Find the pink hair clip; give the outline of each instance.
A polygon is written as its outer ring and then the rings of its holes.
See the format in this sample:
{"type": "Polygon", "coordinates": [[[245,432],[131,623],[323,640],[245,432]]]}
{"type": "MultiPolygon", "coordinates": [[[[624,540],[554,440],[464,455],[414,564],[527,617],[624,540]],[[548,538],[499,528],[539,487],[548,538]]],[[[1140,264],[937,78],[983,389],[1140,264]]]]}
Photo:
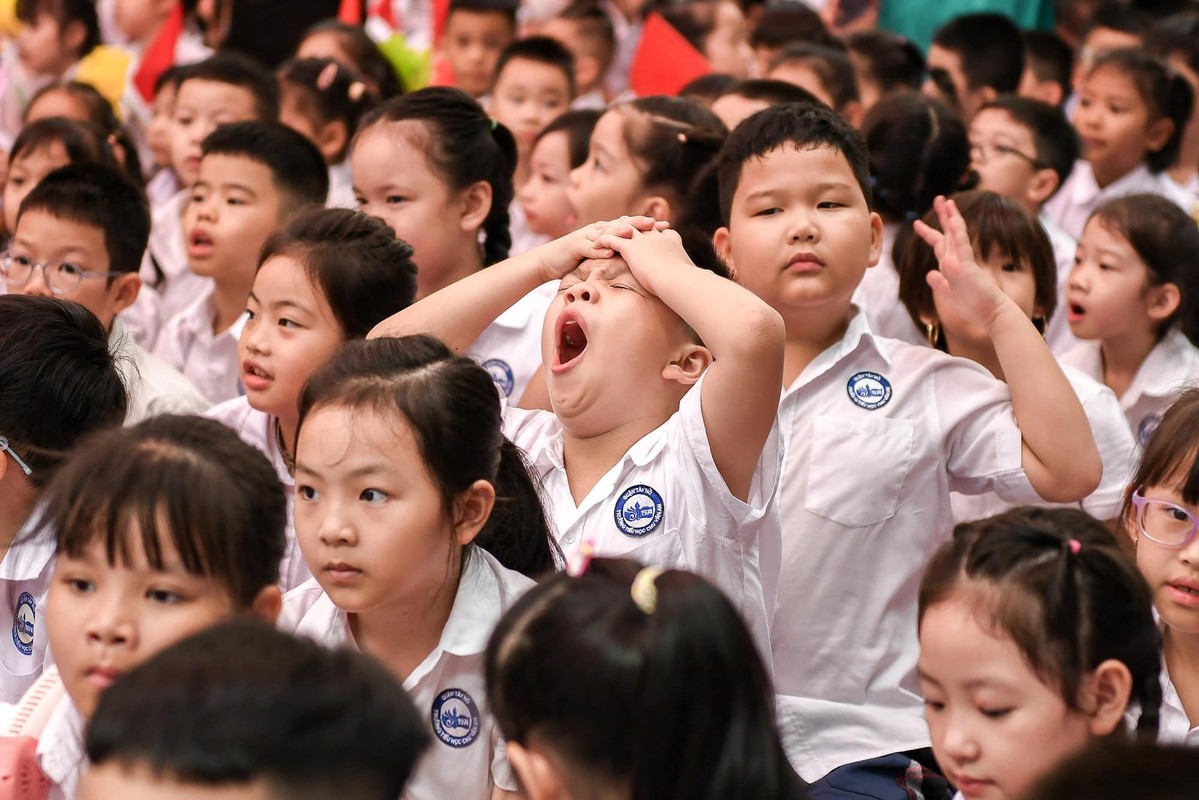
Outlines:
{"type": "Polygon", "coordinates": [[[1070,538],[1068,541],[1068,546],[1071,554],[1076,555],[1080,553],[1081,547],[1081,543],[1078,539],[1070,538]]]}
{"type": "Polygon", "coordinates": [[[316,80],[316,87],[321,91],[327,91],[332,85],[336,77],[338,70],[338,64],[335,62],[330,62],[320,72],[316,80]]]}

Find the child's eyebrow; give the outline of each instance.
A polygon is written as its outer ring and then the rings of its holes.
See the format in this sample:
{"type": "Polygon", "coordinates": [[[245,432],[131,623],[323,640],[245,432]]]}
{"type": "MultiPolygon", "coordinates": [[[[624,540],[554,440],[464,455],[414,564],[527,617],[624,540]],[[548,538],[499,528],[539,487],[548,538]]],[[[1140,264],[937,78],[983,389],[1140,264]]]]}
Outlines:
{"type": "Polygon", "coordinates": [[[231,181],[220,184],[221,188],[227,190],[236,190],[244,192],[254,197],[257,197],[257,193],[254,189],[247,185],[231,181]]]}

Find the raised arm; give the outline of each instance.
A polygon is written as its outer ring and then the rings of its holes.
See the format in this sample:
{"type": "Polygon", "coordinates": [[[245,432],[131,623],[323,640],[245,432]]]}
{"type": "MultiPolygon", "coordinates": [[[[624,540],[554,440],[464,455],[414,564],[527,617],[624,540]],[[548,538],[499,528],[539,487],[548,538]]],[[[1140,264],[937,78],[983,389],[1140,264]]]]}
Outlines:
{"type": "Polygon", "coordinates": [[[695,266],[687,256],[677,233],[671,230],[637,231],[625,228],[601,237],[597,243],[621,253],[637,281],[671,308],[694,330],[714,358],[704,378],[701,402],[705,428],[714,461],[732,494],[742,500],[747,500],[757,464],[776,417],[783,374],[784,324],[778,312],[735,282],[695,266]]]}
{"type": "Polygon", "coordinates": [[[1081,500],[1097,488],[1102,474],[1102,464],[1085,411],[1042,336],[1015,302],[1002,292],[989,273],[977,264],[964,219],[952,201],[939,196],[934,203],[944,234],[918,221],[914,230],[934,249],[940,268],[927,274],[928,283],[941,302],[950,304],[965,318],[985,328],[991,338],[1012,398],[1013,410],[1023,438],[1022,466],[1033,488],[1047,501],[1068,503],[1081,500]]]}

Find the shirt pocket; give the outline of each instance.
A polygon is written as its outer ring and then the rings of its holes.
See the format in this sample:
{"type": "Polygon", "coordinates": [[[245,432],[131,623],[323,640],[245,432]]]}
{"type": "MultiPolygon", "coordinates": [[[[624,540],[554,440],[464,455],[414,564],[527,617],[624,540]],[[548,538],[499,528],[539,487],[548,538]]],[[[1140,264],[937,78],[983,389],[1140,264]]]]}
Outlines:
{"type": "Polygon", "coordinates": [[[874,526],[891,518],[897,511],[903,486],[914,459],[914,425],[903,419],[818,416],[813,423],[805,506],[807,511],[846,527],[855,528],[874,526]]]}

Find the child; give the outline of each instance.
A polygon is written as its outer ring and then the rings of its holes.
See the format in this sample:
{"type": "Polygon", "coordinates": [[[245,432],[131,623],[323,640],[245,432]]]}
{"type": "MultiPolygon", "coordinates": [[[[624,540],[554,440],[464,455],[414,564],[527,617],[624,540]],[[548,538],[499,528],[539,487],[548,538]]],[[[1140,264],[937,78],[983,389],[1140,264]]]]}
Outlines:
{"type": "Polygon", "coordinates": [[[722,264],[699,270],[688,258],[677,233],[657,231],[652,220],[640,217],[593,225],[469,277],[417,303],[379,326],[372,336],[429,331],[457,350],[465,347],[494,316],[531,289],[553,279],[562,283],[545,319],[542,349],[551,412],[507,410],[505,425],[511,439],[527,453],[554,515],[554,533],[568,558],[588,545],[598,554],[632,554],[653,565],[691,569],[711,579],[730,596],[747,621],[765,658],[767,652],[780,536],[774,496],[780,467],[774,401],[780,369],[781,330],[777,314],[727,277],[722,264]]]}
{"type": "MultiPolygon", "coordinates": [[[[244,394],[220,404],[209,415],[227,425],[270,458],[284,487],[293,488],[294,455],[300,392],[308,378],[344,341],[363,338],[380,321],[413,302],[417,272],[411,260],[412,250],[381,221],[356,212],[312,207],[298,212],[263,245],[246,310],[246,318],[237,343],[237,365],[244,394]]],[[[289,506],[288,554],[281,568],[282,588],[291,589],[311,577],[297,548],[289,506]]]]}
{"type": "Polygon", "coordinates": [[[146,185],[146,192],[152,208],[162,206],[182,188],[172,166],[170,149],[173,112],[179,83],[186,68],[173,66],[163,71],[156,81],[154,96],[145,130],[145,151],[150,154],[147,174],[153,176],[146,185]]]}
{"type": "MultiPolygon", "coordinates": [[[[953,198],[969,231],[976,261],[991,273],[999,286],[1041,330],[1053,316],[1057,304],[1055,266],[1052,249],[1042,227],[1013,201],[991,192],[964,192],[953,198]]],[[[914,238],[899,256],[899,296],[913,322],[927,332],[928,342],[941,351],[974,360],[1002,381],[1005,377],[994,346],[984,332],[938,302],[927,281],[928,273],[938,268],[936,258],[929,245],[914,238]]],[[[1080,502],[1081,507],[1097,519],[1114,522],[1119,516],[1124,491],[1131,473],[1135,444],[1115,395],[1099,381],[1065,365],[1062,369],[1086,412],[1103,464],[1103,475],[1098,489],[1080,502]]],[[[1009,506],[993,494],[970,496],[955,494],[953,500],[957,521],[977,520],[1005,510],[1009,506]]],[[[923,223],[934,228],[940,227],[933,212],[924,217],[923,223]]]]}
{"type": "Polygon", "coordinates": [[[80,163],[57,169],[42,180],[22,202],[8,255],[0,262],[9,293],[60,298],[77,302],[95,314],[107,332],[109,344],[129,394],[127,425],[162,413],[198,413],[208,408],[208,402],[180,373],[136,344],[118,317],[135,302],[142,286],[138,272],[149,231],[150,217],[144,194],[119,171],[109,165],[80,163]]]}
{"type": "Polygon", "coordinates": [[[348,158],[349,145],[360,118],[376,104],[377,98],[368,89],[366,84],[356,73],[332,59],[293,59],[283,64],[278,71],[281,95],[280,121],[306,136],[320,151],[328,167],[330,188],[328,206],[352,209],[355,205],[348,158]]]}
{"type": "Polygon", "coordinates": [[[612,22],[597,0],[573,0],[565,8],[538,28],[540,34],[557,39],[570,50],[573,57],[577,96],[572,103],[573,109],[604,110],[610,99],[605,90],[603,79],[613,61],[616,45],[612,22]]]}
{"type": "Polygon", "coordinates": [[[821,102],[832,108],[857,128],[862,123],[862,107],[854,67],[844,49],[802,43],[785,47],[773,60],[766,74],[767,78],[792,83],[810,92],[821,102]]]}
{"type": "Polygon", "coordinates": [[[1159,22],[1150,32],[1146,41],[1146,47],[1164,61],[1190,85],[1194,101],[1190,117],[1183,130],[1177,159],[1169,169],[1169,175],[1172,181],[1189,193],[1192,201],[1192,215],[1199,213],[1199,13],[1194,10],[1188,13],[1178,13],[1159,22]]]}
{"type": "Polygon", "coordinates": [[[659,10],[663,17],[707,60],[712,72],[728,75],[739,80],[748,79],[753,62],[753,52],[750,47],[746,19],[739,4],[730,0],[695,0],[685,4],[665,5],[659,10]]]}
{"type": "Polygon", "coordinates": [[[756,15],[749,37],[749,42],[754,54],[756,74],[764,75],[768,72],[771,63],[785,47],[795,44],[806,43],[825,45],[836,45],[837,41],[815,9],[801,3],[786,3],[782,4],[769,4],[756,15]]]}
{"type": "Polygon", "coordinates": [[[187,68],[180,80],[173,109],[170,138],[171,166],[181,187],[180,191],[165,204],[154,210],[151,237],[146,261],[142,269],[143,282],[155,288],[161,299],[160,316],[164,322],[186,309],[208,284],[189,271],[189,257],[182,217],[191,198],[191,188],[198,179],[204,139],[220,125],[241,121],[274,122],[278,117],[278,89],[274,76],[247,58],[230,54],[222,54],[187,68]]]}
{"type": "Polygon", "coordinates": [[[491,91],[500,54],[516,36],[517,0],[450,0],[444,31],[440,40],[439,53],[448,81],[442,81],[462,90],[475,99],[482,100],[491,91]]]}
{"type": "Polygon", "coordinates": [[[1199,710],[1195,706],[1196,673],[1190,666],[1196,643],[1196,604],[1192,599],[1199,584],[1199,572],[1195,564],[1195,521],[1199,516],[1199,493],[1196,476],[1196,435],[1199,430],[1199,390],[1191,386],[1179,395],[1148,440],[1126,495],[1122,517],[1123,527],[1134,548],[1137,565],[1150,587],[1163,638],[1162,704],[1158,738],[1164,743],[1183,743],[1192,746],[1199,742],[1199,710]]]}
{"type": "Polygon", "coordinates": [[[326,20],[315,25],[306,32],[297,49],[295,58],[332,58],[361,76],[371,94],[383,101],[402,94],[403,90],[394,68],[362,28],[335,20],[326,20]]]}
{"type": "Polygon", "coordinates": [[[527,221],[528,228],[532,233],[552,239],[564,236],[576,227],[577,215],[570,203],[569,196],[570,173],[584,164],[587,158],[590,136],[602,112],[595,110],[572,110],[560,115],[543,128],[533,143],[530,155],[530,173],[528,179],[518,189],[517,198],[527,221]]]}
{"type": "Polygon", "coordinates": [[[530,591],[501,619],[488,645],[486,667],[489,700],[507,741],[507,754],[530,798],[605,796],[669,798],[755,798],[763,800],[804,797],[800,784],[783,753],[774,724],[773,693],[767,671],[756,652],[749,632],[728,598],[704,579],[683,571],[645,567],[630,559],[594,559],[582,564],[582,574],[558,575],[530,591]]]}
{"type": "Polygon", "coordinates": [[[287,594],[280,626],[331,647],[349,645],[378,658],[403,683],[438,740],[418,767],[408,798],[499,798],[517,790],[498,731],[484,701],[483,658],[487,637],[502,614],[533,582],[500,563],[518,552],[541,551],[543,567],[553,568],[548,533],[534,487],[518,450],[502,434],[499,398],[485,370],[429,337],[350,342],[311,377],[302,394],[296,452],[296,528],[303,554],[315,578],[287,594]]]}
{"type": "Polygon", "coordinates": [[[855,69],[863,117],[880,100],[893,94],[920,89],[924,70],[924,59],[918,48],[904,37],[883,30],[862,30],[846,36],[845,42],[850,60],[855,69]]]}
{"type": "Polygon", "coordinates": [[[1191,204],[1185,193],[1162,174],[1178,156],[1182,132],[1192,108],[1192,93],[1184,78],[1172,74],[1163,63],[1138,50],[1114,50],[1098,56],[1082,80],[1079,103],[1073,120],[1080,137],[1082,157],[1056,195],[1045,204],[1045,215],[1077,240],[1081,236],[1084,224],[1093,211],[1109,199],[1137,192],[1152,192],[1169,198],[1189,213],[1191,204]]]}
{"type": "Polygon", "coordinates": [[[1071,48],[1055,33],[1050,31],[1028,30],[1023,32],[1026,60],[1018,92],[1018,96],[1042,102],[1054,107],[1061,107],[1071,91],[1074,58],[1071,48]]]}
{"type": "Polygon", "coordinates": [[[896,94],[876,104],[862,126],[862,133],[869,155],[873,207],[883,220],[882,247],[878,264],[867,271],[854,295],[854,302],[866,316],[873,333],[917,344],[926,343],[922,328],[915,327],[898,299],[899,281],[895,254],[903,252],[912,236],[910,224],[930,210],[936,196],[950,194],[960,188],[970,164],[969,145],[965,129],[959,117],[941,102],[916,92],[896,94]]]}
{"type": "Polygon", "coordinates": [[[327,170],[316,146],[295,131],[278,123],[248,122],[222,125],[204,140],[201,169],[186,210],[183,227],[191,271],[206,285],[185,309],[166,323],[153,351],[184,374],[215,405],[242,393],[236,351],[259,252],[268,236],[294,212],[307,204],[322,205],[328,193],[327,170]]]}
{"type": "Polygon", "coordinates": [[[822,103],[815,95],[795,84],[780,80],[762,79],[741,81],[712,102],[709,108],[717,115],[730,131],[746,118],[764,108],[785,103],[822,103]]]}
{"type": "MultiPolygon", "coordinates": [[[[1013,200],[1035,215],[1049,237],[1057,265],[1057,306],[1064,309],[1067,284],[1074,261],[1076,241],[1042,213],[1043,206],[1067,180],[1078,156],[1077,135],[1060,109],[1038,101],[1012,95],[1003,95],[983,105],[970,123],[971,167],[978,179],[976,188],[995,192],[1013,200]]],[[[1066,313],[1051,317],[1044,335],[1052,351],[1060,357],[1078,343],[1070,332],[1066,313]]]]}
{"type": "Polygon", "coordinates": [[[39,528],[35,513],[45,486],[78,439],[99,429],[121,425],[128,403],[124,387],[106,343],[105,332],[95,318],[80,305],[53,299],[0,296],[0,535],[4,553],[0,573],[4,599],[0,624],[13,632],[12,642],[0,648],[0,701],[14,703],[41,674],[47,644],[41,610],[50,581],[49,566],[53,556],[52,534],[39,528]]]}
{"type": "Polygon", "coordinates": [[[943,101],[960,112],[965,122],[969,122],[982,104],[1001,94],[1015,92],[1021,80],[1024,62],[1024,44],[1020,30],[1009,17],[995,12],[958,15],[935,32],[927,59],[928,79],[925,84],[925,92],[943,101]]]}
{"type": "Polygon", "coordinates": [[[1199,251],[1199,230],[1192,219],[1171,202],[1157,195],[1140,194],[1122,197],[1104,204],[1092,215],[1083,232],[1067,291],[1067,314],[1072,333],[1082,341],[1061,360],[1103,382],[1115,392],[1137,442],[1144,444],[1178,388],[1199,378],[1199,311],[1199,268],[1193,255],[1199,251]]]}
{"type": "Polygon", "coordinates": [[[1009,503],[1047,499],[1071,503],[1095,490],[1102,468],[1082,407],[1032,323],[974,262],[968,239],[951,202],[937,204],[947,235],[934,246],[942,265],[932,288],[971,319],[993,321],[988,327],[1009,384],[1007,388],[974,365],[924,347],[876,337],[851,304],[854,291],[881,251],[882,219],[870,210],[870,181],[864,145],[847,123],[822,106],[776,106],[752,116],[731,135],[718,162],[721,204],[729,224],[717,232],[716,245],[744,284],[784,315],[787,338],[779,416],[788,441],[780,502],[786,532],[772,640],[783,742],[801,777],[827,787],[862,784],[867,797],[905,797],[906,772],[931,758],[916,685],[915,588],[924,562],[952,527],[950,492],[995,491],[1009,503]]]}
{"type": "Polygon", "coordinates": [[[106,139],[117,163],[136,185],[141,185],[143,181],[139,155],[129,135],[121,125],[109,100],[91,85],[77,81],[66,81],[48,84],[35,95],[26,110],[26,123],[52,117],[62,117],[88,123],[97,129],[106,139]]]}
{"type": "Polygon", "coordinates": [[[1073,94],[1066,101],[1066,110],[1071,116],[1078,106],[1081,83],[1100,55],[1119,49],[1141,49],[1148,27],[1148,18],[1138,9],[1126,6],[1117,0],[1101,0],[1087,20],[1080,40],[1077,44],[1072,79],[1073,94]]]}
{"type": "Polygon", "coordinates": [[[248,615],[273,623],[279,611],[278,564],[283,551],[284,493],[266,459],[218,423],[194,417],[167,415],[91,438],[61,471],[48,491],[43,523],[55,533],[55,567],[46,600],[48,637],[57,668],[32,687],[13,710],[8,733],[37,736],[37,764],[53,785],[51,798],[72,798],[84,768],[83,731],[106,688],[121,676],[173,642],[231,616],[248,615]],[[55,703],[41,730],[19,730],[25,716],[48,702],[55,703]]]}
{"type": "Polygon", "coordinates": [[[195,634],[171,646],[120,678],[102,697],[85,735],[89,766],[80,786],[79,800],[106,800],[110,798],[207,798],[211,800],[244,800],[248,793],[263,800],[338,800],[397,800],[430,740],[415,707],[394,678],[372,659],[348,650],[330,650],[250,621],[233,620],[195,634]]]}
{"type": "Polygon", "coordinates": [[[1153,738],[1157,730],[1161,636],[1154,621],[1150,589],[1127,560],[1106,528],[1077,510],[1020,508],[992,518],[959,526],[931,560],[921,582],[919,597],[920,685],[936,759],[964,799],[1023,797],[1031,785],[1089,742],[1122,733],[1125,709],[1140,706],[1139,736],[1153,738]]]}

